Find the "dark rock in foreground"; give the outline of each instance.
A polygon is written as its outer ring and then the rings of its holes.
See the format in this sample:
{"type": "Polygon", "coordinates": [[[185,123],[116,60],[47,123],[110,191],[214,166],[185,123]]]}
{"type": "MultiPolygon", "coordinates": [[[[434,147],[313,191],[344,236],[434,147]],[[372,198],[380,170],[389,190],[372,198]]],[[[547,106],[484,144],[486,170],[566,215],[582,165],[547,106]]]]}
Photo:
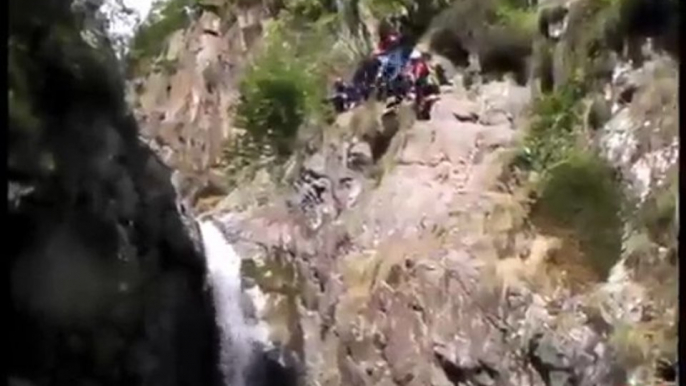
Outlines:
{"type": "Polygon", "coordinates": [[[5,259],[10,273],[12,302],[8,318],[10,339],[6,347],[8,376],[14,382],[38,385],[218,385],[216,333],[211,302],[204,281],[205,271],[203,258],[178,209],[176,194],[170,182],[170,172],[138,139],[136,122],[125,107],[122,81],[114,56],[98,27],[92,10],[73,12],[69,1],[36,1],[10,3],[12,18],[9,40],[10,115],[8,171],[9,175],[9,256],[5,259]]]}

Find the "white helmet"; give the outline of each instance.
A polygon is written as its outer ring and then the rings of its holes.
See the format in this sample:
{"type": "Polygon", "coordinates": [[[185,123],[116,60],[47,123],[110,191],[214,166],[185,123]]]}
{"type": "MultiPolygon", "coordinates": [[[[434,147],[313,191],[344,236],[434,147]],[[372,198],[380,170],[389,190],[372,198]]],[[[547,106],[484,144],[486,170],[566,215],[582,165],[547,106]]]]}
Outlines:
{"type": "Polygon", "coordinates": [[[415,48],[410,55],[410,59],[416,60],[421,58],[421,53],[417,50],[415,48]]]}

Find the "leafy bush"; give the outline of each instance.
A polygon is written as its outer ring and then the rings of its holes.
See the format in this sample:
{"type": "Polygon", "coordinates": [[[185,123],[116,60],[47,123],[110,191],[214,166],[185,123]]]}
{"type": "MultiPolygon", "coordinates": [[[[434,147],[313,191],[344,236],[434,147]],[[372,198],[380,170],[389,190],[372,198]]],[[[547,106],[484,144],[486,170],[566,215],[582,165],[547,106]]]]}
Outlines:
{"type": "Polygon", "coordinates": [[[578,83],[571,83],[550,94],[540,96],[533,103],[531,123],[526,136],[523,151],[518,160],[519,165],[538,172],[542,172],[565,159],[576,146],[578,134],[575,129],[581,121],[580,108],[580,101],[584,91],[578,83]]]}
{"type": "Polygon", "coordinates": [[[132,40],[128,57],[129,66],[134,70],[149,60],[161,54],[166,46],[167,40],[172,33],[178,30],[185,28],[190,22],[190,18],[187,12],[187,8],[196,6],[197,0],[158,0],[154,2],[151,11],[146,21],[139,26],[132,40]]]}
{"type": "Polygon", "coordinates": [[[324,94],[324,87],[322,67],[311,49],[318,48],[314,41],[306,36],[294,36],[292,32],[285,32],[286,24],[277,24],[271,25],[264,51],[257,58],[253,66],[249,69],[239,87],[241,96],[236,113],[236,124],[247,131],[253,141],[261,146],[265,144],[270,146],[272,151],[281,156],[286,156],[290,153],[299,128],[310,119],[315,121],[324,117],[325,107],[322,102],[324,94]]]}
{"type": "Polygon", "coordinates": [[[287,10],[293,15],[300,19],[312,22],[320,19],[328,14],[335,13],[336,9],[335,0],[292,0],[286,3],[287,10]]]}
{"type": "Polygon", "coordinates": [[[501,0],[496,2],[494,12],[497,23],[509,26],[519,31],[524,31],[529,34],[533,34],[536,28],[537,18],[537,14],[535,10],[527,5],[526,2],[511,0],[501,0]]]}
{"type": "Polygon", "coordinates": [[[622,216],[626,201],[614,172],[605,160],[594,154],[585,145],[580,132],[582,99],[586,91],[580,81],[567,84],[548,94],[543,94],[534,101],[531,112],[531,121],[524,142],[524,148],[514,163],[521,168],[539,173],[542,177],[536,185],[537,199],[533,208],[533,217],[543,229],[551,224],[556,228],[572,231],[590,264],[599,275],[605,276],[621,254],[622,216]]]}
{"type": "Polygon", "coordinates": [[[584,152],[574,152],[563,161],[550,169],[545,175],[539,187],[538,199],[534,206],[534,217],[541,218],[552,221],[555,226],[573,230],[589,263],[601,276],[605,276],[618,259],[621,251],[623,193],[611,167],[602,159],[595,155],[584,152]]]}

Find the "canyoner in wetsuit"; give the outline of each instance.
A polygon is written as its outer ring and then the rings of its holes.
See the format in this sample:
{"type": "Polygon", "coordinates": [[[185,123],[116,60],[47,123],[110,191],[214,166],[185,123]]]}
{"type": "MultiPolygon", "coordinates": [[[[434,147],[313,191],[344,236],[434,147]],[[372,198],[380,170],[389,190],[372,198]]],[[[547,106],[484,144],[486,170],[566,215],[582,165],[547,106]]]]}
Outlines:
{"type": "Polygon", "coordinates": [[[361,96],[355,85],[347,85],[341,78],[337,78],[334,82],[333,87],[333,95],[328,99],[333,105],[334,109],[337,113],[341,113],[353,107],[359,100],[361,96]]]}
{"type": "Polygon", "coordinates": [[[395,28],[390,23],[386,23],[380,27],[379,36],[379,40],[371,56],[362,60],[358,65],[352,77],[351,87],[356,90],[358,98],[362,100],[366,100],[374,95],[378,100],[384,100],[387,96],[395,94],[399,88],[394,84],[404,68],[410,53],[411,48],[406,47],[403,36],[397,32],[395,28]]]}
{"type": "Polygon", "coordinates": [[[431,70],[429,63],[430,55],[426,53],[421,53],[415,50],[410,56],[410,75],[412,79],[412,83],[414,94],[414,105],[416,114],[418,119],[429,119],[431,105],[434,100],[432,97],[439,93],[438,83],[434,78],[437,76],[431,70]]]}
{"type": "Polygon", "coordinates": [[[384,100],[391,95],[397,98],[402,98],[402,82],[401,75],[412,49],[406,45],[402,36],[391,26],[387,24],[388,30],[382,29],[379,34],[380,39],[374,54],[379,63],[379,67],[375,82],[376,95],[379,100],[384,100]]]}
{"type": "Polygon", "coordinates": [[[336,112],[339,113],[346,111],[348,106],[348,97],[346,91],[346,87],[341,78],[336,79],[333,85],[333,94],[330,99],[336,112]]]}
{"type": "Polygon", "coordinates": [[[366,100],[371,96],[372,90],[380,67],[380,63],[377,58],[372,56],[361,61],[353,75],[352,81],[352,85],[358,92],[361,99],[366,100]]]}
{"type": "Polygon", "coordinates": [[[398,40],[398,36],[391,33],[389,34],[381,34],[379,42],[377,46],[370,57],[363,59],[358,65],[352,77],[352,86],[359,92],[360,96],[363,100],[367,100],[372,95],[372,91],[377,87],[377,83],[381,75],[388,72],[389,64],[391,57],[388,52],[398,40]]]}

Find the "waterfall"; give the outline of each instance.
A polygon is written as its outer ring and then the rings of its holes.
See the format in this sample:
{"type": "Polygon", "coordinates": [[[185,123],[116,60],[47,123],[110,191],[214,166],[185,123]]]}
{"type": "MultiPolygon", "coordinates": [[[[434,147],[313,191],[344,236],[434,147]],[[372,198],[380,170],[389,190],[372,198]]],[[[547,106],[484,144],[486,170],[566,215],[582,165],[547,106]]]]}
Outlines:
{"type": "Polygon", "coordinates": [[[199,221],[208,272],[208,282],[211,284],[216,313],[216,322],[220,330],[221,339],[220,344],[220,369],[224,377],[225,386],[246,386],[246,375],[253,358],[253,336],[252,326],[248,325],[245,320],[242,307],[241,276],[241,259],[216,225],[211,220],[199,221]]]}

